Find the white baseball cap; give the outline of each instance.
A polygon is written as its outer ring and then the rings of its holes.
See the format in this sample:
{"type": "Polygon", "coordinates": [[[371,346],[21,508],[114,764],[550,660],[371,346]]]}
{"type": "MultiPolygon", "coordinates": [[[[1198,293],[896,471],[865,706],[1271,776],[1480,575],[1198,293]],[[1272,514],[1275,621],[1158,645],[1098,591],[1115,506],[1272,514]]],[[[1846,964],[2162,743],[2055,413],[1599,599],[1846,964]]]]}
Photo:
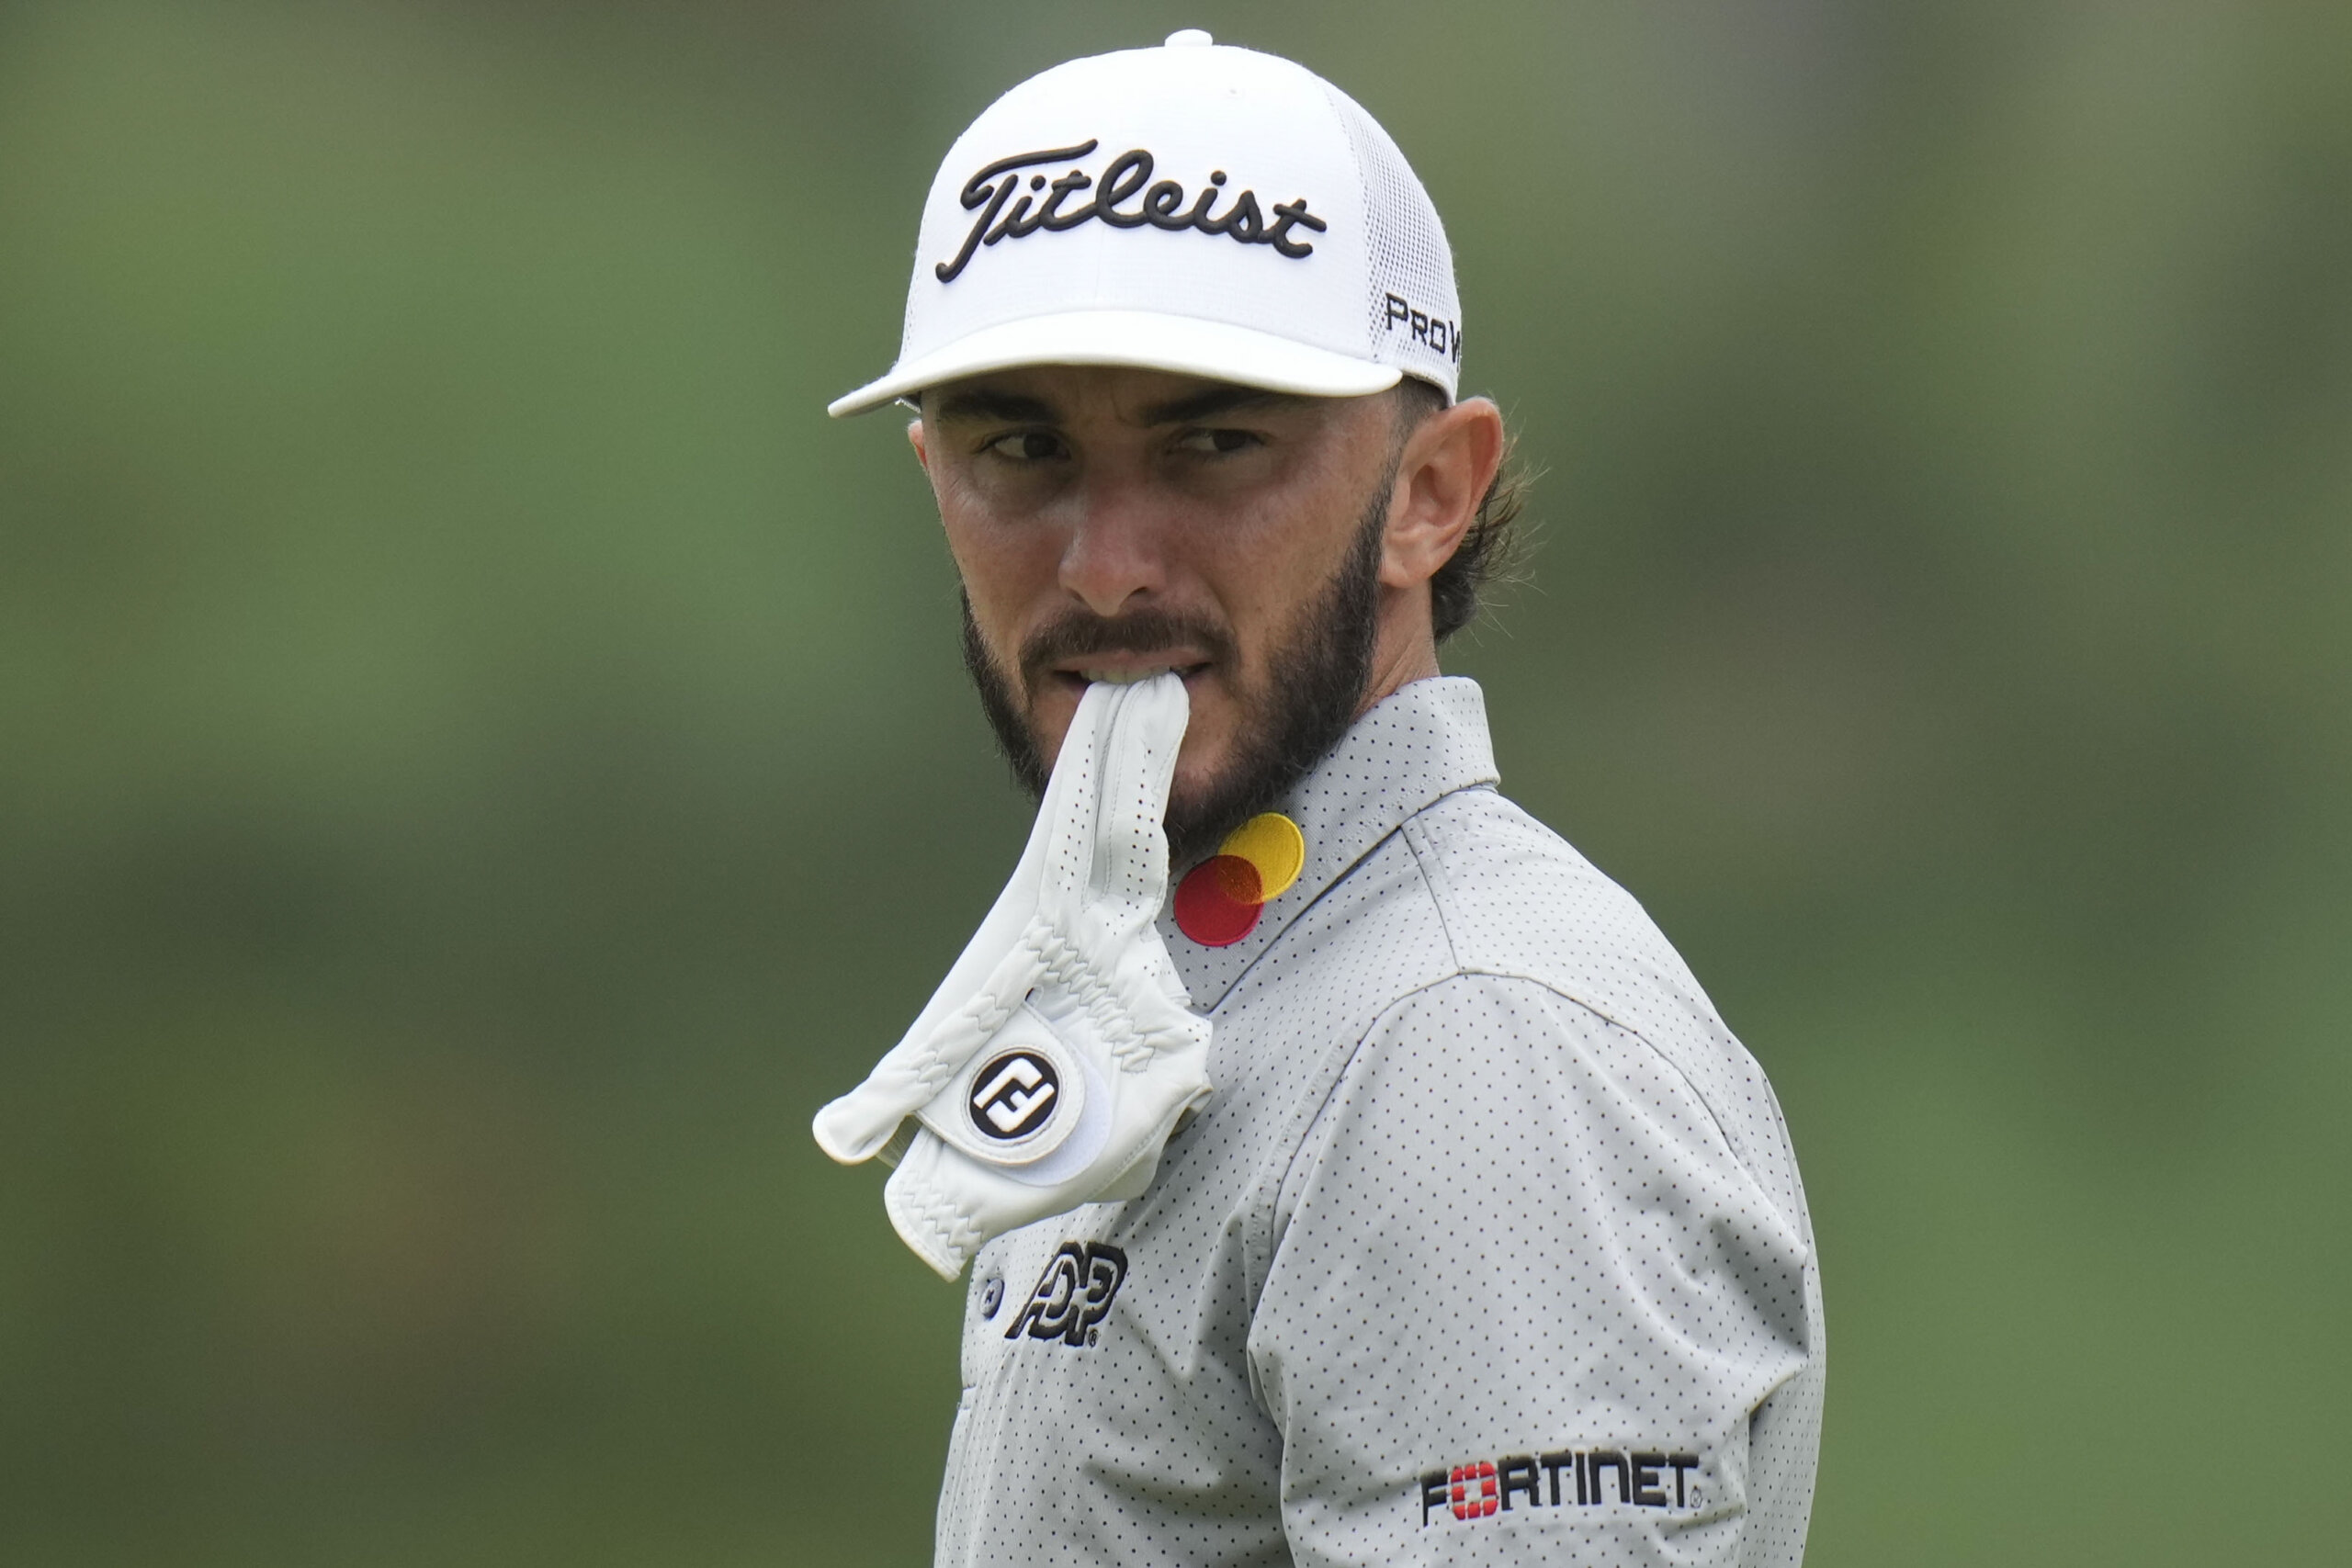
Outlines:
{"type": "Polygon", "coordinates": [[[922,218],[899,355],[889,373],[829,405],[831,415],[854,414],[964,376],[1035,364],[1136,366],[1303,394],[1352,397],[1384,389],[1412,374],[1456,397],[1462,335],[1450,249],[1433,204],[1392,140],[1355,101],[1301,65],[1185,29],[1160,46],[1072,60],[1025,81],[994,102],[955,143],[934,179],[922,218]]]}

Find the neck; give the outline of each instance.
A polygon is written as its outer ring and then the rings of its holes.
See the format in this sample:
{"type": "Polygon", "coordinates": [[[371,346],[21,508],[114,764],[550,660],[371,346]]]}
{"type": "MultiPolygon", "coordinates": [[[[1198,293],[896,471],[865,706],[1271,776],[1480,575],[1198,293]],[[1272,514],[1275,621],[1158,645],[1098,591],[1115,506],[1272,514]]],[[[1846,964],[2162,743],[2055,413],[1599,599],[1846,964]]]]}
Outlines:
{"type": "Polygon", "coordinates": [[[1357,716],[1408,683],[1441,674],[1426,583],[1418,583],[1407,589],[1382,585],[1371,673],[1357,716]]]}

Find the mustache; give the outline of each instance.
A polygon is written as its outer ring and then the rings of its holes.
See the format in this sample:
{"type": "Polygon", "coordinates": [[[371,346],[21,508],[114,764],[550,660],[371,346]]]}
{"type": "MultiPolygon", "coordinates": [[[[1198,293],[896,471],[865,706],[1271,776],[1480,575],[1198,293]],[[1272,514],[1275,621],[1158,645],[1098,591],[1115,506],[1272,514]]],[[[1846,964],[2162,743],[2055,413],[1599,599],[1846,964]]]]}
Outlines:
{"type": "Polygon", "coordinates": [[[1125,652],[1148,653],[1177,646],[1198,648],[1215,661],[1232,669],[1237,658],[1233,635],[1222,625],[1199,615],[1147,608],[1107,618],[1079,609],[1035,630],[1023,643],[1018,662],[1024,687],[1034,694],[1050,664],[1091,654],[1125,652]]]}

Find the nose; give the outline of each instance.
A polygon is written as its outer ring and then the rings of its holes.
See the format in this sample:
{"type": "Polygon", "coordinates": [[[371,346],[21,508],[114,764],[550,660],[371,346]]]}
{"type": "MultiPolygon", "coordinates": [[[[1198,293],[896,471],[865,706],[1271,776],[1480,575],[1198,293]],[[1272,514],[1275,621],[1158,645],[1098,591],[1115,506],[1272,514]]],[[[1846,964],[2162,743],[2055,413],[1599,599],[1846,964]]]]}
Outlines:
{"type": "Polygon", "coordinates": [[[1152,502],[1144,486],[1119,479],[1094,477],[1074,497],[1076,515],[1058,566],[1058,584],[1095,614],[1105,618],[1145,606],[1167,593],[1170,519],[1152,502]]]}

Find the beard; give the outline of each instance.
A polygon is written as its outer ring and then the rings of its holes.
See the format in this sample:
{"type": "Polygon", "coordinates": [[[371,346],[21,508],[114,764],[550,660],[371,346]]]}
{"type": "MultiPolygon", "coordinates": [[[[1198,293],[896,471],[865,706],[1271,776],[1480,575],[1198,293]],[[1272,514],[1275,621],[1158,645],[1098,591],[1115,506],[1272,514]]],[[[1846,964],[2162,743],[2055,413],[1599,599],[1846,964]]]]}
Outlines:
{"type": "Polygon", "coordinates": [[[1171,872],[1206,859],[1235,827],[1280,805],[1353,725],[1368,683],[1377,633],[1378,577],[1392,479],[1376,489],[1340,565],[1270,655],[1261,679],[1244,682],[1230,631],[1198,617],[1151,609],[1107,618],[1080,610],[1040,627],[1022,646],[1020,684],[984,644],[967,594],[961,595],[965,662],[997,740],[1020,785],[1041,801],[1050,773],[1020,697],[1057,661],[1095,652],[1144,651],[1184,643],[1201,648],[1229,675],[1239,715],[1231,758],[1217,776],[1193,791],[1173,790],[1165,815],[1171,872]]]}

